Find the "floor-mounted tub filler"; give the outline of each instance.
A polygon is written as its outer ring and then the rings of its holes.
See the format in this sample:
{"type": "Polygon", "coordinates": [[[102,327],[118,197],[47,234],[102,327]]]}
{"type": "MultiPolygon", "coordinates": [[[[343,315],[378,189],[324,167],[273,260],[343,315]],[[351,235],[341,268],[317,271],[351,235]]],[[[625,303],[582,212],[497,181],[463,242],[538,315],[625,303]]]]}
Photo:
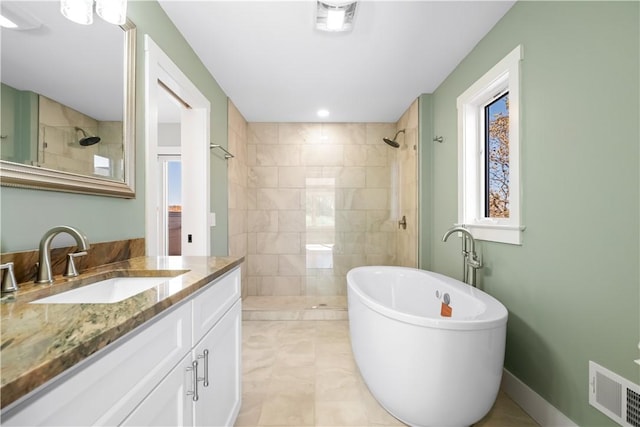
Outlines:
{"type": "Polygon", "coordinates": [[[347,273],[349,322],[353,352],[358,367],[371,393],[387,411],[400,420],[412,426],[469,426],[482,418],[488,413],[496,399],[502,375],[508,314],[506,308],[492,296],[454,279],[436,273],[404,267],[371,266],[354,268],[347,273]]]}

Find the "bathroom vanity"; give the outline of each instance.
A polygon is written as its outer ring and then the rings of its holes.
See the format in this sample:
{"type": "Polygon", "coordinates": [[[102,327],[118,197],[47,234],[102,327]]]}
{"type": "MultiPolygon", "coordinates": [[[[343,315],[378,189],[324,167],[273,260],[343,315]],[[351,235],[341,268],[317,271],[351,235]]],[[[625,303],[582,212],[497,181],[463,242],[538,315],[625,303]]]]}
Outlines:
{"type": "Polygon", "coordinates": [[[25,286],[12,298],[1,303],[2,327],[2,423],[7,426],[16,425],[233,425],[240,407],[241,391],[241,345],[240,258],[198,257],[142,257],[97,268],[72,280],[60,280],[61,284],[25,286]],[[114,275],[126,277],[147,277],[168,276],[165,282],[119,302],[97,304],[77,303],[33,303],[39,299],[84,287],[89,283],[114,275]]]}

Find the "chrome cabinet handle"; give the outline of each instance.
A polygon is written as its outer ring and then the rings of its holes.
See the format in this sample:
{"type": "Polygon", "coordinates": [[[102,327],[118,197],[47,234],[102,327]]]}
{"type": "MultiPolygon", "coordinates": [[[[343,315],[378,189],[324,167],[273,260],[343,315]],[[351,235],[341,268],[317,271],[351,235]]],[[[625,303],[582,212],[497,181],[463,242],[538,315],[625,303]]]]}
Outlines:
{"type": "Polygon", "coordinates": [[[208,371],[208,367],[209,351],[205,348],[202,355],[198,355],[198,359],[204,359],[204,377],[198,379],[203,381],[203,386],[208,388],[209,384],[208,371]]]}
{"type": "Polygon", "coordinates": [[[187,371],[191,371],[192,373],[193,391],[189,391],[187,392],[187,396],[193,396],[192,400],[197,402],[199,398],[198,393],[198,378],[197,374],[198,366],[198,361],[196,360],[192,362],[192,366],[186,368],[187,371]]]}

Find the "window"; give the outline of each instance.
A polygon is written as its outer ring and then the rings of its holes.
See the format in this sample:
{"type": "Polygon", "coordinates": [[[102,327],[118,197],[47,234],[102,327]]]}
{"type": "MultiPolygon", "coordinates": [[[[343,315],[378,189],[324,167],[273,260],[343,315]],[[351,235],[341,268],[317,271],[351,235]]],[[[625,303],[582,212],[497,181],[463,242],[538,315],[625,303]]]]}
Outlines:
{"type": "Polygon", "coordinates": [[[94,165],[94,174],[107,177],[111,177],[111,171],[110,160],[109,158],[97,155],[93,155],[94,161],[93,160],[94,165]]]}
{"type": "Polygon", "coordinates": [[[483,194],[484,208],[484,216],[488,218],[509,218],[509,103],[508,92],[498,96],[484,107],[484,133],[483,137],[484,151],[484,171],[485,178],[483,194]]]}
{"type": "Polygon", "coordinates": [[[514,244],[521,244],[520,201],[519,151],[519,65],[522,58],[522,48],[518,46],[462,94],[457,98],[459,135],[458,159],[459,191],[459,202],[458,223],[468,228],[477,239],[514,244]]]}

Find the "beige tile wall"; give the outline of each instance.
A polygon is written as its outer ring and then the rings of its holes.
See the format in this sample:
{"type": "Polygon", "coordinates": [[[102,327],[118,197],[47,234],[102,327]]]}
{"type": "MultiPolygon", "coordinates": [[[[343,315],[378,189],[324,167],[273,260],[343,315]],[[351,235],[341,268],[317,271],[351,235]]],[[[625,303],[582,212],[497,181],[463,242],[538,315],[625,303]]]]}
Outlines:
{"type": "Polygon", "coordinates": [[[363,265],[396,263],[396,235],[398,207],[392,187],[397,181],[397,151],[382,142],[382,138],[394,136],[396,124],[383,124],[248,123],[247,155],[247,271],[249,295],[344,295],[346,291],[346,274],[349,269],[363,265]]]}
{"type": "MultiPolygon", "coordinates": [[[[228,211],[229,255],[236,256],[247,256],[247,130],[247,122],[232,102],[228,101],[228,149],[235,157],[227,161],[228,172],[228,211]]],[[[242,287],[242,298],[247,297],[247,274],[246,269],[247,261],[241,265],[242,287]]]]}
{"type": "Polygon", "coordinates": [[[38,164],[43,167],[86,175],[96,175],[119,180],[123,179],[122,159],[124,153],[122,149],[123,129],[122,122],[101,122],[46,97],[39,95],[39,125],[38,164]],[[94,154],[110,159],[110,168],[107,175],[96,174],[94,168],[94,154]],[[85,130],[89,135],[98,135],[101,139],[98,144],[85,147],[79,145],[78,141],[82,135],[74,127],[79,127],[85,130]]]}
{"type": "Polygon", "coordinates": [[[397,257],[398,265],[410,267],[417,267],[418,223],[417,207],[418,191],[417,154],[418,144],[418,100],[416,100],[403,115],[398,122],[398,130],[405,129],[405,133],[399,135],[398,140],[401,145],[398,152],[398,185],[399,217],[406,216],[407,229],[397,229],[397,257]]]}

